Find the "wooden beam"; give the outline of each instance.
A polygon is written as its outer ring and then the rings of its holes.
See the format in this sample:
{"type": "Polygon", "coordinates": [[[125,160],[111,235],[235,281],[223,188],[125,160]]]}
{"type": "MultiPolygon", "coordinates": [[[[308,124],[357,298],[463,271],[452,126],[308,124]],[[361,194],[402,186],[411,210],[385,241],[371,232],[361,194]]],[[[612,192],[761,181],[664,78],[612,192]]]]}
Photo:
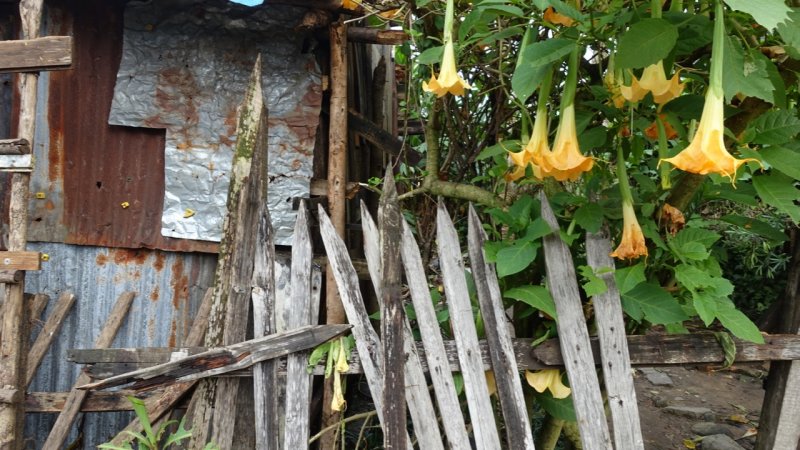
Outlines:
{"type": "Polygon", "coordinates": [[[75,301],[75,296],[70,292],[66,292],[61,294],[54,309],[50,314],[42,329],[39,333],[36,340],[29,351],[26,374],[26,387],[30,385],[37,370],[52,341],[57,335],[65,318],[68,314],[75,301]]]}
{"type": "Polygon", "coordinates": [[[23,40],[0,41],[0,73],[11,72],[33,72],[43,70],[69,69],[72,64],[72,36],[48,36],[33,39],[23,40]]]}
{"type": "MultiPolygon", "coordinates": [[[[327,196],[328,192],[328,180],[324,179],[312,179],[311,181],[310,194],[313,196],[327,196]]],[[[352,198],[360,189],[360,184],[357,182],[348,182],[346,185],[346,198],[352,198]]]]}
{"type": "Polygon", "coordinates": [[[404,143],[391,133],[385,130],[366,117],[351,109],[348,113],[348,126],[352,132],[357,133],[380,150],[388,155],[395,157],[399,157],[401,151],[404,143]]]}
{"type": "Polygon", "coordinates": [[[0,252],[0,268],[4,270],[21,270],[25,271],[34,270],[41,270],[41,252],[12,251],[8,251],[6,252],[0,252]]]}
{"type": "MultiPolygon", "coordinates": [[[[133,396],[146,401],[157,398],[163,394],[163,390],[155,390],[143,393],[130,390],[121,390],[117,391],[109,391],[89,392],[80,407],[80,412],[100,412],[129,411],[133,409],[131,404],[127,397],[133,396]]],[[[63,409],[71,392],[30,392],[25,395],[24,403],[26,413],[60,413],[63,409]]]]}
{"type": "MultiPolygon", "coordinates": [[[[0,155],[22,155],[31,153],[30,144],[28,140],[23,138],[18,138],[14,139],[0,139],[0,155]]],[[[1,44],[4,41],[0,41],[1,44]]]]}
{"type": "Polygon", "coordinates": [[[17,389],[11,388],[0,388],[0,404],[15,404],[20,403],[23,397],[22,394],[24,392],[17,389]]]}
{"type": "MultiPolygon", "coordinates": [[[[87,395],[86,391],[79,390],[73,387],[66,401],[62,411],[52,428],[50,433],[42,448],[44,450],[58,450],[62,447],[75,418],[80,411],[82,403],[87,395]]],[[[95,343],[95,348],[108,348],[112,344],[117,333],[125,319],[135,296],[135,292],[126,292],[120,296],[113,308],[95,343]]],[[[79,386],[89,381],[88,375],[81,373],[73,386],[79,386]]]]}
{"type": "Polygon", "coordinates": [[[0,283],[12,284],[16,284],[20,282],[24,279],[24,271],[18,270],[0,270],[0,283]]]}
{"type": "Polygon", "coordinates": [[[0,155],[0,171],[11,172],[28,173],[32,171],[33,163],[33,159],[31,154],[23,154],[21,155],[0,155]]]}
{"type": "Polygon", "coordinates": [[[383,45],[401,45],[410,39],[408,34],[400,30],[391,30],[363,27],[349,27],[347,31],[348,41],[383,45]]]}
{"type": "Polygon", "coordinates": [[[92,383],[88,383],[77,387],[82,390],[103,389],[133,383],[132,389],[149,389],[160,385],[215,376],[249,367],[259,362],[283,356],[298,350],[305,350],[316,346],[349,330],[351,325],[341,324],[339,325],[319,325],[307,326],[211,350],[147,368],[92,383]]]}

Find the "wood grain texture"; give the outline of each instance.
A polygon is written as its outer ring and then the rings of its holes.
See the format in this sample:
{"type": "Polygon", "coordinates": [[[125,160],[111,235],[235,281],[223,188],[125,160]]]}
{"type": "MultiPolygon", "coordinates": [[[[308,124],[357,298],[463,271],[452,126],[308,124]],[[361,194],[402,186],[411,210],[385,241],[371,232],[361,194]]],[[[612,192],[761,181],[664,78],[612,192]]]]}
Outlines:
{"type": "Polygon", "coordinates": [[[483,365],[479,356],[479,345],[470,298],[465,277],[465,269],[457,233],[450,217],[440,200],[437,210],[437,237],[440,261],[454,338],[456,342],[470,417],[474,433],[475,446],[479,449],[500,449],[500,441],[491,404],[483,365]]]}
{"type": "Polygon", "coordinates": [[[64,292],[59,297],[53,310],[45,322],[36,340],[30,349],[28,356],[26,375],[26,387],[30,385],[42,360],[54,338],[57,336],[62,324],[75,302],[76,298],[71,292],[64,292]]]}
{"type": "Polygon", "coordinates": [[[0,268],[4,270],[19,270],[28,271],[41,269],[41,252],[13,251],[6,251],[4,252],[0,252],[0,268]]]}
{"type": "Polygon", "coordinates": [[[616,284],[613,271],[615,267],[613,259],[609,256],[612,250],[606,228],[597,234],[587,233],[586,244],[587,262],[597,276],[605,283],[607,290],[593,297],[597,332],[600,344],[600,353],[608,406],[612,418],[615,449],[644,449],[638,408],[625,332],[625,326],[619,291],[616,284]]]}
{"type": "MultiPolygon", "coordinates": [[[[128,390],[111,391],[89,392],[81,405],[80,412],[98,412],[133,411],[132,405],[126,396],[134,396],[147,402],[160,396],[164,390],[155,390],[144,393],[128,390]]],[[[27,413],[61,413],[71,392],[30,392],[25,395],[25,409],[27,413]]]]}
{"type": "MultiPolygon", "coordinates": [[[[415,434],[421,448],[434,450],[443,448],[443,441],[439,431],[436,413],[428,388],[423,367],[408,320],[404,317],[402,332],[404,336],[403,343],[403,353],[405,360],[403,367],[405,378],[406,400],[411,417],[415,434]]],[[[361,202],[361,214],[364,239],[364,251],[371,274],[372,284],[377,297],[383,306],[383,279],[379,231],[365,204],[361,202]]],[[[402,257],[398,247],[397,256],[402,257]]],[[[401,243],[399,236],[396,242],[401,243]]]]}
{"type": "MultiPolygon", "coordinates": [[[[361,293],[357,274],[350,260],[347,248],[322,207],[320,205],[319,210],[320,229],[326,252],[329,258],[329,268],[336,281],[348,322],[354,326],[352,331],[358,352],[361,357],[362,368],[370,389],[379,420],[383,424],[383,413],[384,409],[383,400],[383,349],[377,334],[373,328],[364,306],[364,302],[361,293]]],[[[406,440],[409,444],[406,448],[411,449],[410,440],[406,440]]]]}
{"type": "Polygon", "coordinates": [[[385,45],[401,45],[409,39],[408,34],[400,30],[388,30],[375,28],[361,27],[349,27],[347,30],[347,37],[349,41],[385,45]]]}
{"type": "Polygon", "coordinates": [[[613,449],[605,415],[598,377],[593,363],[589,336],[585,320],[575,271],[570,250],[560,237],[558,223],[546,196],[542,191],[540,198],[543,218],[554,232],[543,238],[548,287],[555,302],[559,339],[571,388],[580,433],[584,447],[592,449],[613,449]]]}
{"type": "MultiPolygon", "coordinates": [[[[260,207],[252,275],[251,299],[253,308],[254,337],[271,335],[277,331],[276,322],[275,254],[274,235],[266,202],[263,202],[260,207]]],[[[253,393],[256,449],[278,449],[280,436],[278,400],[277,367],[276,361],[269,359],[253,366],[253,393]]]]}
{"type": "MultiPolygon", "coordinates": [[[[287,330],[312,324],[312,246],[308,223],[308,214],[305,202],[301,201],[297,216],[292,245],[291,288],[291,295],[286,322],[287,330]]],[[[286,380],[284,450],[296,450],[307,447],[310,434],[310,411],[311,377],[306,370],[309,352],[296,352],[287,356],[286,371],[286,380]]]]}
{"type": "Polygon", "coordinates": [[[534,449],[534,443],[518,368],[514,354],[511,334],[509,329],[511,325],[505,315],[502,296],[494,267],[486,262],[484,248],[486,237],[481,223],[474,209],[470,203],[468,222],[468,243],[472,274],[484,323],[484,328],[489,348],[497,391],[504,419],[508,448],[519,449],[534,449]]]}
{"type": "MultiPolygon", "coordinates": [[[[460,371],[457,350],[453,341],[444,343],[433,304],[419,249],[409,226],[403,222],[402,255],[406,278],[417,318],[416,319],[424,348],[417,344],[417,352],[420,356],[422,370],[430,373],[439,410],[446,419],[441,422],[451,449],[471,448],[464,419],[456,392],[452,371],[460,371]]],[[[485,356],[482,360],[485,368],[489,366],[488,349],[486,349],[485,356]]],[[[529,348],[522,351],[527,354],[529,348]]]]}
{"type": "MultiPolygon", "coordinates": [[[[61,449],[72,426],[73,421],[81,409],[81,405],[86,397],[87,392],[76,388],[90,381],[86,374],[80,374],[77,379],[49,435],[42,448],[44,450],[56,450],[61,449]]],[[[136,294],[132,292],[128,292],[121,295],[115,304],[95,343],[95,348],[107,348],[111,346],[118,331],[125,319],[136,294]]]]}
{"type": "Polygon", "coordinates": [[[47,36],[32,39],[22,40],[0,41],[0,73],[15,72],[34,72],[42,70],[48,70],[69,69],[72,64],[72,36],[47,36]]]}

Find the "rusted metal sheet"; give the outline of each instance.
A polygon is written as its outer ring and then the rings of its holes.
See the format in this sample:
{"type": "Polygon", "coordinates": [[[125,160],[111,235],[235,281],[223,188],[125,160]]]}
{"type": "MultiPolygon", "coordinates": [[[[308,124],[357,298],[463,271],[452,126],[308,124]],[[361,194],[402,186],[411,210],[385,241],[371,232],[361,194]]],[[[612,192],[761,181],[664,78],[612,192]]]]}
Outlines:
{"type": "Polygon", "coordinates": [[[55,0],[49,3],[46,35],[74,35],[74,68],[68,71],[43,73],[40,77],[40,95],[37,111],[37,131],[33,150],[37,162],[31,185],[29,240],[115,247],[164,249],[207,252],[216,251],[216,246],[208,243],[164,238],[159,231],[164,188],[164,131],[160,130],[109,126],[107,121],[122,44],[123,1],[88,0],[84,1],[55,0]]]}
{"type": "MultiPolygon", "coordinates": [[[[76,302],[37,372],[30,391],[62,392],[70,389],[80,371],[80,366],[66,361],[67,348],[93,348],[96,337],[117,298],[124,292],[133,291],[137,294],[128,316],[112,347],[180,346],[188,332],[194,315],[206,289],[213,283],[216,255],[197,253],[182,253],[143,249],[114,249],[53,243],[37,243],[30,246],[31,250],[47,253],[49,257],[41,272],[29,272],[26,278],[26,291],[45,293],[56,299],[63,291],[72,291],[76,296],[76,302]]],[[[94,448],[126,425],[130,418],[127,413],[105,413],[87,416],[82,427],[84,442],[79,448],[94,448]]],[[[37,443],[28,448],[40,448],[55,419],[55,415],[30,414],[27,419],[25,435],[37,443]]],[[[34,326],[33,334],[38,333],[39,327],[34,326]]]]}

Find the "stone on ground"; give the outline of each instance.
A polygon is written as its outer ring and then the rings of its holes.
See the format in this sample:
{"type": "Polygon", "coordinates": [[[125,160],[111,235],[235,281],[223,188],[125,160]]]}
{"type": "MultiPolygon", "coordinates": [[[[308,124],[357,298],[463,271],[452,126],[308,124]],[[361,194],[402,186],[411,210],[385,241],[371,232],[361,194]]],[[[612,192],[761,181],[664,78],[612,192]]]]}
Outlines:
{"type": "Polygon", "coordinates": [[[728,436],[724,434],[718,434],[707,436],[701,441],[701,450],[745,450],[745,449],[728,436]]]}
{"type": "Polygon", "coordinates": [[[681,406],[668,406],[663,409],[664,412],[680,416],[693,418],[707,420],[709,421],[714,419],[714,412],[708,408],[703,407],[681,406]]]}

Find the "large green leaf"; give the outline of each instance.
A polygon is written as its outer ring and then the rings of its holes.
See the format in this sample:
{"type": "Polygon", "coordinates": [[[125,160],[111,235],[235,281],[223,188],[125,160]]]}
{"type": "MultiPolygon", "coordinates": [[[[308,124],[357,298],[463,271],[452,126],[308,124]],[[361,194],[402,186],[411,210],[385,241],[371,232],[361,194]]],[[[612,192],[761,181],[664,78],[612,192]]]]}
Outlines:
{"type": "Polygon", "coordinates": [[[759,153],[763,160],[775,169],[795,179],[800,179],[800,165],[797,164],[800,153],[794,151],[783,147],[774,146],[764,149],[759,153]]]}
{"type": "Polygon", "coordinates": [[[770,80],[765,61],[757,56],[752,52],[745,52],[739,40],[732,36],[726,36],[724,43],[724,60],[725,68],[723,78],[723,90],[728,101],[739,94],[759,98],[771,103],[775,102],[773,92],[775,88],[770,80]]]}
{"type": "Polygon", "coordinates": [[[525,46],[523,51],[519,56],[516,68],[512,77],[512,89],[516,97],[522,101],[526,101],[538,87],[544,77],[551,68],[553,63],[563,58],[571,52],[575,45],[574,41],[562,38],[556,38],[538,42],[535,42],[525,46]]]}
{"type": "Polygon", "coordinates": [[[555,399],[548,390],[543,393],[535,393],[536,400],[544,410],[552,416],[557,419],[575,422],[576,418],[575,411],[571,395],[564,399],[555,399]]]}
{"type": "Polygon", "coordinates": [[[654,324],[664,324],[680,322],[689,319],[680,304],[673,297],[657,284],[647,282],[638,284],[635,288],[622,295],[622,304],[625,311],[635,319],[640,321],[642,316],[650,322],[654,324]],[[632,310],[635,314],[630,314],[632,310]],[[640,319],[636,319],[638,315],[640,319]]]}
{"type": "Polygon", "coordinates": [[[692,14],[673,12],[664,12],[663,17],[678,28],[680,37],[675,46],[675,53],[678,55],[686,55],[690,54],[696,50],[711,43],[713,36],[713,24],[709,18],[700,14],[692,14]]]}
{"type": "Polygon", "coordinates": [[[800,119],[796,115],[796,110],[771,110],[761,115],[752,122],[748,128],[755,129],[755,135],[751,142],[758,144],[781,145],[791,141],[800,131],[800,119]]]}
{"type": "Polygon", "coordinates": [[[527,285],[508,290],[504,293],[504,297],[514,299],[525,303],[538,310],[542,311],[551,317],[555,319],[557,315],[554,302],[548,290],[542,286],[527,285]]]}
{"type": "Polygon", "coordinates": [[[744,12],[751,15],[759,24],[770,30],[776,28],[780,22],[788,21],[788,15],[791,10],[786,4],[785,0],[724,0],[729,7],[735,10],[744,12]]]}
{"type": "Polygon", "coordinates": [[[435,46],[427,49],[418,55],[415,60],[418,64],[428,65],[431,64],[435,64],[440,62],[443,54],[444,48],[443,46],[435,46]]]}
{"type": "Polygon", "coordinates": [[[784,232],[771,226],[770,224],[753,218],[731,214],[721,217],[721,220],[740,227],[750,232],[775,242],[783,242],[789,239],[784,232]]]}
{"type": "Polygon", "coordinates": [[[584,265],[578,266],[578,270],[582,277],[585,281],[582,286],[587,296],[591,297],[605,293],[608,289],[605,283],[594,271],[592,267],[584,265]]]}
{"type": "Polygon", "coordinates": [[[677,258],[684,262],[689,260],[700,261],[707,259],[709,255],[707,249],[711,247],[720,237],[720,235],[711,231],[696,227],[690,227],[682,230],[673,237],[668,242],[669,247],[677,258]]]}
{"type": "Polygon", "coordinates": [[[524,241],[522,242],[515,242],[508,246],[498,251],[496,257],[496,266],[499,277],[503,277],[517,273],[527,268],[536,257],[539,244],[531,241],[524,241]]]}
{"type": "Polygon", "coordinates": [[[784,48],[791,57],[795,59],[800,59],[800,8],[793,8],[789,15],[790,20],[780,23],[776,29],[786,44],[784,48]]]}
{"type": "Polygon", "coordinates": [[[737,337],[759,344],[764,344],[764,339],[756,325],[746,316],[742,312],[738,311],[732,303],[729,302],[717,305],[717,317],[721,324],[737,337]]]}
{"type": "Polygon", "coordinates": [[[795,223],[800,223],[800,208],[796,203],[800,198],[800,192],[794,184],[796,182],[791,178],[779,172],[774,171],[766,175],[758,175],[753,177],[753,184],[758,194],[765,203],[789,215],[795,223]]]}
{"type": "Polygon", "coordinates": [[[639,284],[646,281],[644,263],[639,262],[635,265],[615,270],[615,279],[618,289],[621,294],[627,293],[639,284]]]}
{"type": "Polygon", "coordinates": [[[586,230],[592,233],[596,233],[599,230],[603,223],[603,211],[602,207],[595,203],[587,203],[576,209],[574,216],[576,223],[586,230]]]}
{"type": "Polygon", "coordinates": [[[641,68],[654,64],[668,56],[678,39],[678,29],[667,20],[648,18],[633,24],[620,38],[619,44],[616,55],[616,65],[621,68],[641,68]]]}

